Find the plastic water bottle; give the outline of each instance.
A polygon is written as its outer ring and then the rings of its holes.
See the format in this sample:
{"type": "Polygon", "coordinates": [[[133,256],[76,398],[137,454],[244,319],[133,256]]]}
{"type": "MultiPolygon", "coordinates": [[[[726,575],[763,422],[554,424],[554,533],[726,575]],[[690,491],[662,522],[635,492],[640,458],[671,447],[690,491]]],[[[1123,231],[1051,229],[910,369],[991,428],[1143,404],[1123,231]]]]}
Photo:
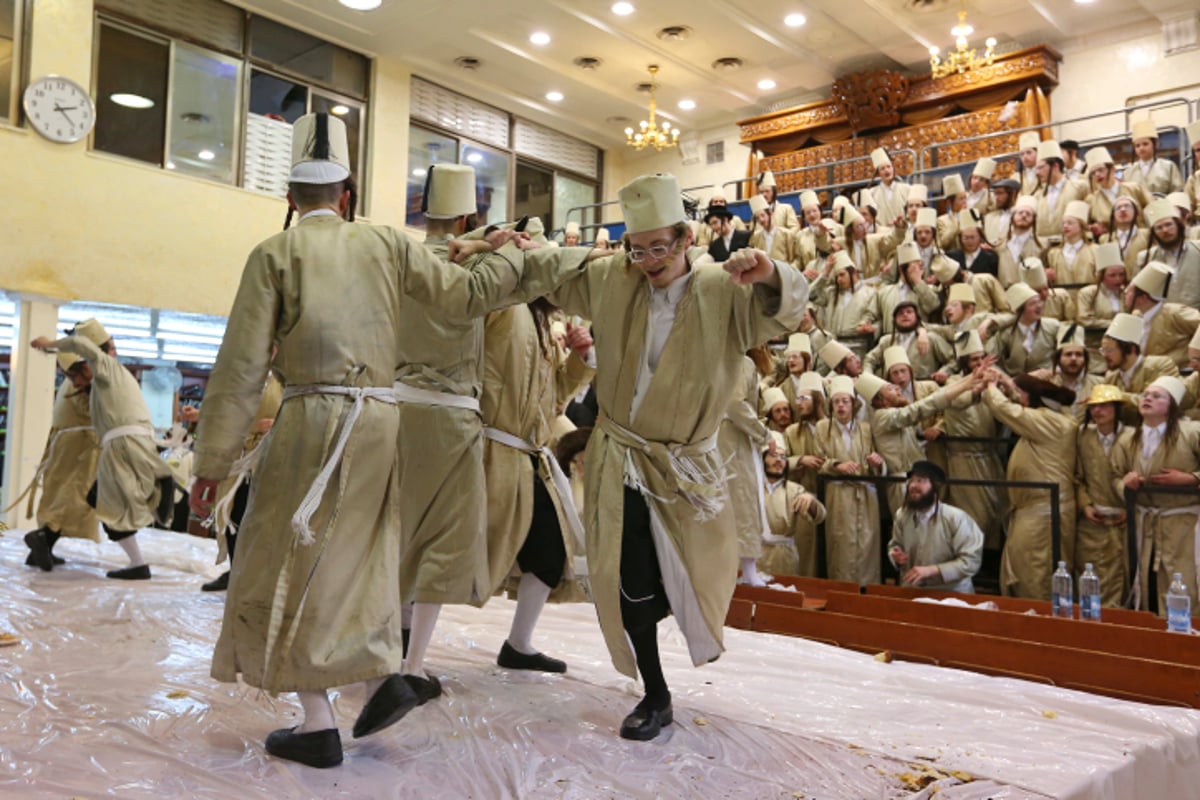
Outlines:
{"type": "Polygon", "coordinates": [[[1099,577],[1094,573],[1093,563],[1086,563],[1084,571],[1079,579],[1079,592],[1080,616],[1081,620],[1101,621],[1101,591],[1099,577]]]}
{"type": "Polygon", "coordinates": [[[1191,628],[1190,611],[1190,598],[1186,586],[1183,582],[1181,573],[1174,573],[1173,578],[1166,596],[1167,616],[1167,628],[1169,632],[1190,633],[1191,628]]]}
{"type": "Polygon", "coordinates": [[[1074,614],[1073,603],[1073,584],[1070,574],[1067,570],[1065,561],[1059,561],[1057,569],[1052,578],[1052,612],[1055,617],[1073,618],[1074,614]]]}

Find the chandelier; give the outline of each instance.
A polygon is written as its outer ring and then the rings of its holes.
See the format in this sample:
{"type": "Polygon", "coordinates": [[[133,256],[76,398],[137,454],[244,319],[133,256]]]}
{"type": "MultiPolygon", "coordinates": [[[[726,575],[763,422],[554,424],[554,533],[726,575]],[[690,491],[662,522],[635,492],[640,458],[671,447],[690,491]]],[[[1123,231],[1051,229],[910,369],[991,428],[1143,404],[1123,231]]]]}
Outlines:
{"type": "Polygon", "coordinates": [[[948,53],[944,62],[939,57],[939,48],[934,45],[929,48],[932,78],[941,78],[956,72],[961,74],[974,69],[992,65],[994,60],[995,38],[988,38],[985,42],[987,49],[983,57],[977,57],[975,48],[968,49],[967,37],[973,33],[975,29],[966,22],[965,0],[958,14],[958,24],[950,31],[956,38],[956,49],[948,53]]]}
{"type": "Polygon", "coordinates": [[[647,147],[652,147],[657,151],[677,146],[680,131],[665,121],[660,128],[656,118],[655,82],[654,77],[660,68],[656,65],[651,65],[647,68],[651,76],[649,92],[650,96],[648,119],[639,122],[640,132],[635,132],[634,128],[628,126],[625,130],[627,145],[639,151],[647,147]]]}

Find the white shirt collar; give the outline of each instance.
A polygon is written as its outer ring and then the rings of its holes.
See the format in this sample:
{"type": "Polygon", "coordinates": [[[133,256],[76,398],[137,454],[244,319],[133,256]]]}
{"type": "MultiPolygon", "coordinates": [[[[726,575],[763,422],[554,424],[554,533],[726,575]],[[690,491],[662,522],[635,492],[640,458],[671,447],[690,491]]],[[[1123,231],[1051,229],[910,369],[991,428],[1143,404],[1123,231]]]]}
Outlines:
{"type": "Polygon", "coordinates": [[[324,216],[331,216],[335,217],[339,216],[335,211],[325,208],[317,208],[305,213],[299,218],[298,222],[302,222],[306,219],[313,217],[324,216]]]}

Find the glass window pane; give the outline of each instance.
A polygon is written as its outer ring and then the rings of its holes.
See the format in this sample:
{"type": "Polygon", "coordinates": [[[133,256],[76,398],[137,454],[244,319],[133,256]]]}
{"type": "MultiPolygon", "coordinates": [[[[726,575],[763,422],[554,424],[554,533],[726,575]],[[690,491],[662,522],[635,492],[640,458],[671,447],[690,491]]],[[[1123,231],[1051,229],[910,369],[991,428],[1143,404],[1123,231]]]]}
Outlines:
{"type": "Polygon", "coordinates": [[[95,149],[155,164],[162,165],[165,133],[168,69],[170,53],[167,43],[153,40],[102,24],[100,31],[96,97],[97,115],[94,137],[95,149]]]}
{"type": "Polygon", "coordinates": [[[308,90],[305,86],[256,70],[251,71],[249,111],[273,119],[293,123],[307,112],[308,104],[308,90]]]}
{"type": "Polygon", "coordinates": [[[549,235],[552,220],[554,173],[549,170],[518,161],[516,169],[516,179],[514,203],[514,218],[540,216],[549,235]]]}
{"type": "Polygon", "coordinates": [[[409,226],[421,228],[425,227],[425,220],[421,208],[425,180],[429,165],[441,163],[456,163],[457,151],[457,140],[437,134],[415,126],[410,126],[409,155],[407,182],[406,222],[409,226]]]}
{"type": "Polygon", "coordinates": [[[235,180],[237,119],[240,107],[240,62],[215,53],[177,43],[172,74],[170,145],[167,168],[231,184],[235,180]]]}
{"type": "Polygon", "coordinates": [[[9,119],[12,112],[14,59],[16,34],[15,29],[16,5],[15,0],[0,0],[0,119],[9,119]]]}
{"type": "Polygon", "coordinates": [[[461,163],[472,166],[476,172],[476,188],[478,221],[480,225],[504,222],[507,218],[509,160],[507,156],[476,145],[463,143],[461,163]]]}
{"type": "Polygon", "coordinates": [[[359,206],[357,211],[361,213],[363,199],[366,195],[360,150],[363,126],[363,109],[359,104],[347,102],[339,99],[320,95],[314,91],[311,106],[311,112],[327,112],[341,119],[346,126],[351,167],[358,188],[359,206]]]}
{"type": "Polygon", "coordinates": [[[339,91],[364,99],[367,95],[369,62],[366,57],[262,17],[254,16],[251,22],[251,36],[250,51],[253,58],[296,74],[311,78],[339,91]]]}
{"type": "MultiPolygon", "coordinates": [[[[554,228],[564,228],[568,220],[567,213],[570,209],[594,204],[596,200],[596,188],[594,184],[574,179],[560,174],[556,177],[555,190],[554,228]]],[[[594,231],[587,230],[586,226],[596,221],[596,209],[587,209],[581,218],[579,211],[572,214],[569,219],[580,223],[586,227],[582,232],[584,241],[593,241],[594,231]]]]}

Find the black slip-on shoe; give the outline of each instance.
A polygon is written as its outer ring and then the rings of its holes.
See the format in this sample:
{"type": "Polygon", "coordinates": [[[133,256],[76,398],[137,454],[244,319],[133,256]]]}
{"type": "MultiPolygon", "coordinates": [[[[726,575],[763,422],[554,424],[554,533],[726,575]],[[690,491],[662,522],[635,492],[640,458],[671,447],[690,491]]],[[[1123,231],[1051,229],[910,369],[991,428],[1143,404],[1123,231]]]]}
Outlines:
{"type": "Polygon", "coordinates": [[[359,738],[380,731],[402,719],[408,712],[420,704],[420,700],[404,677],[398,674],[391,674],[380,686],[364,705],[353,727],[353,738],[359,738]]]}
{"type": "Polygon", "coordinates": [[[132,566],[121,569],[111,570],[106,573],[107,577],[112,579],[129,580],[146,580],[151,578],[151,572],[148,565],[145,564],[137,566],[132,566]]]}
{"type": "Polygon", "coordinates": [[[318,768],[327,768],[340,765],[344,759],[339,735],[337,729],[328,729],[306,733],[295,733],[295,727],[275,730],[268,735],[265,744],[267,752],[274,756],[318,768]]]}
{"type": "Polygon", "coordinates": [[[665,708],[657,709],[645,707],[645,699],[621,722],[620,737],[626,739],[638,741],[648,741],[657,737],[663,727],[673,724],[673,710],[669,700],[665,708]]]}
{"type": "Polygon", "coordinates": [[[215,592],[226,591],[228,588],[230,573],[228,570],[211,581],[202,584],[201,590],[205,592],[215,592]]]}
{"type": "Polygon", "coordinates": [[[51,571],[53,567],[53,561],[48,542],[47,543],[43,529],[38,529],[25,534],[24,541],[29,548],[30,552],[26,563],[46,571],[51,571]]]}
{"type": "Polygon", "coordinates": [[[539,653],[528,655],[518,651],[505,641],[496,661],[498,665],[507,669],[538,671],[550,673],[564,673],[568,670],[565,662],[539,653]]]}
{"type": "Polygon", "coordinates": [[[442,689],[439,679],[427,673],[425,677],[408,674],[404,675],[404,679],[409,685],[418,698],[418,705],[423,705],[427,702],[436,698],[442,694],[442,689]]]}

